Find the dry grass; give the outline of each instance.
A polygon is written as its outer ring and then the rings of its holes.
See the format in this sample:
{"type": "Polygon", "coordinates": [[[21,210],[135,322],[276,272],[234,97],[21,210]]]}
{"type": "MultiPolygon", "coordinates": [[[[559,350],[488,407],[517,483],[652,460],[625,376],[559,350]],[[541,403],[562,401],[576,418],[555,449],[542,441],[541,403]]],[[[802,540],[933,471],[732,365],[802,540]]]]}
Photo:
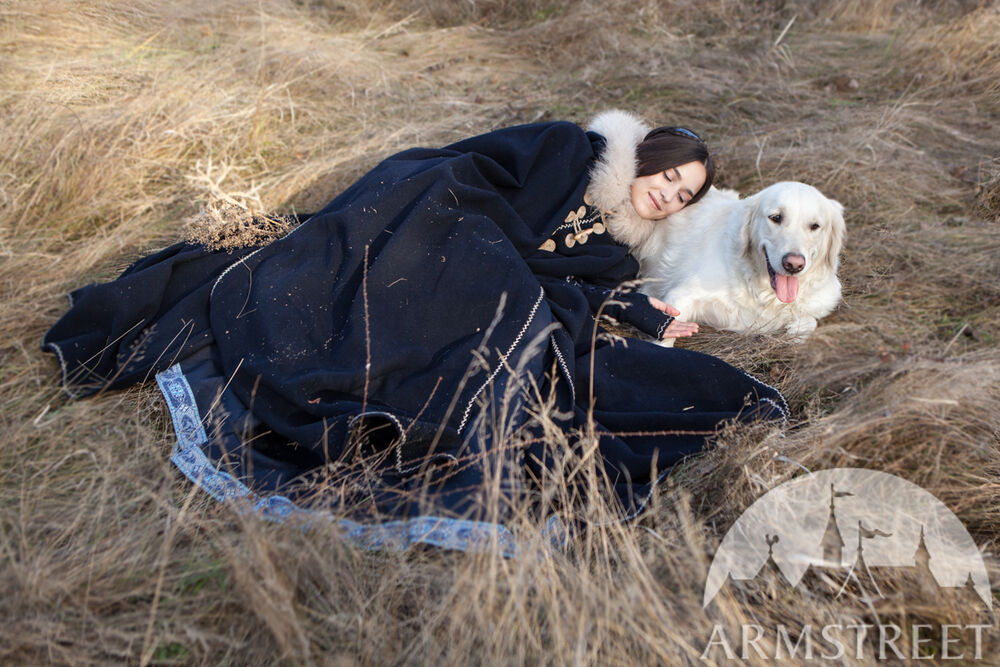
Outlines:
{"type": "MultiPolygon", "coordinates": [[[[320,664],[451,663],[695,663],[714,620],[701,609],[701,592],[712,553],[733,520],[758,495],[807,468],[866,466],[901,475],[936,494],[963,519],[984,552],[996,583],[1000,495],[1000,131],[1000,14],[991,3],[839,0],[830,3],[631,1],[264,0],[257,2],[12,2],[0,6],[0,422],[0,661],[6,663],[320,664]],[[722,183],[748,192],[781,178],[811,182],[846,205],[850,236],[844,259],[845,303],[805,346],[707,333],[691,342],[780,385],[791,401],[798,427],[728,429],[710,451],[679,468],[638,524],[593,528],[560,553],[530,549],[520,560],[423,550],[373,554],[345,545],[332,527],[273,526],[220,507],[180,478],[167,461],[172,435],[158,397],[149,386],[70,403],[57,390],[55,362],[37,350],[41,336],[65,308],[63,293],[88,281],[108,278],[142,252],[185,236],[184,220],[223,201],[249,212],[309,210],[321,205],[387,153],[415,144],[438,144],[503,125],[551,117],[580,121],[611,105],[633,109],[652,121],[685,122],[707,136],[720,157],[722,183]]],[[[714,611],[723,622],[825,622],[843,612],[828,600],[804,604],[751,588],[714,611]]],[[[891,611],[896,620],[971,622],[968,610],[945,601],[891,611]]],[[[526,515],[514,521],[528,541],[538,531],[526,515]]],[[[1000,654],[995,619],[984,654],[1000,654]]]]}

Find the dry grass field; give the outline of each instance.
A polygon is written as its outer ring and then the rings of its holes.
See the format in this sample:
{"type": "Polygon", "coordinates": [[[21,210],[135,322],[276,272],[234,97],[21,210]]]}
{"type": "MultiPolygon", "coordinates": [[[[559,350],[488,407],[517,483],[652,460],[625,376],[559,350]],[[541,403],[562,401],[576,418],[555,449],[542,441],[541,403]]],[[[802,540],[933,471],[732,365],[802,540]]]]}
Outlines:
{"type": "MultiPolygon", "coordinates": [[[[214,0],[35,0],[4,0],[0,16],[0,664],[697,664],[713,624],[872,622],[867,610],[747,586],[706,612],[700,604],[710,559],[730,524],[761,493],[807,470],[856,465],[898,474],[935,494],[963,521],[982,551],[1000,602],[1000,203],[1000,8],[984,0],[747,0],[214,0]],[[174,436],[158,393],[151,385],[72,402],[58,390],[56,360],[38,350],[41,336],[65,310],[68,290],[113,276],[136,257],[190,234],[188,221],[206,206],[223,203],[253,211],[308,211],[324,203],[383,157],[407,146],[440,144],[501,126],[546,119],[587,120],[611,106],[632,110],[654,124],[683,123],[704,134],[719,158],[721,184],[748,192],[785,178],[809,182],[845,205],[849,236],[842,260],[845,301],[805,345],[705,331],[682,345],[714,353],[781,387],[793,408],[795,424],[726,429],[705,453],[682,466],[657,492],[651,509],[636,523],[593,527],[559,552],[528,548],[521,559],[416,548],[400,553],[363,551],[344,542],[333,527],[276,525],[234,512],[189,484],[167,461],[174,436]]],[[[998,617],[942,597],[918,603],[890,598],[880,615],[899,624],[987,623],[981,664],[1000,664],[998,617]]]]}

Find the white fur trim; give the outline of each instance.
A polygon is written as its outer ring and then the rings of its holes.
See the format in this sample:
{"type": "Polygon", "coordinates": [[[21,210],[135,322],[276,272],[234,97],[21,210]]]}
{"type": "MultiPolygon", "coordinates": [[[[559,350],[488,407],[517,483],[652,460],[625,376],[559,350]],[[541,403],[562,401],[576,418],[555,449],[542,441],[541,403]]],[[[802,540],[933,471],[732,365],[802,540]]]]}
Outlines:
{"type": "Polygon", "coordinates": [[[632,206],[630,188],[637,175],[636,148],[651,128],[631,113],[619,110],[611,110],[598,115],[591,123],[587,130],[603,135],[607,142],[606,148],[592,168],[587,193],[590,199],[604,214],[606,223],[613,238],[633,250],[640,248],[649,238],[656,226],[656,222],[640,218],[632,206]]]}

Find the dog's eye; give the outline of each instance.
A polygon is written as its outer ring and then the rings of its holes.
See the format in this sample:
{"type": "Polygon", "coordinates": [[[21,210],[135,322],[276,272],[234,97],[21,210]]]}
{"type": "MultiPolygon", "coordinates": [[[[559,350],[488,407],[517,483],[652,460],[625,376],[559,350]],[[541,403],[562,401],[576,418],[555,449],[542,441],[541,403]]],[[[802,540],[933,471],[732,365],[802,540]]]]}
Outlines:
{"type": "Polygon", "coordinates": [[[815,223],[815,222],[810,225],[810,230],[814,231],[819,229],[820,227],[819,223],[815,223]]]}
{"type": "Polygon", "coordinates": [[[783,219],[782,213],[776,213],[768,216],[769,220],[770,220],[776,224],[781,224],[783,219]]]}

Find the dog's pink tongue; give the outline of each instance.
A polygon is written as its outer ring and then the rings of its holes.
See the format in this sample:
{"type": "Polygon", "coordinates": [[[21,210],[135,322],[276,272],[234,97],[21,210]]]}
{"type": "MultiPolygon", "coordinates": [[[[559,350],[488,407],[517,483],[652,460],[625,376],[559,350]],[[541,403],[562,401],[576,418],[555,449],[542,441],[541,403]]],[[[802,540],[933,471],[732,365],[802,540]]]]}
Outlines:
{"type": "Polygon", "coordinates": [[[794,301],[797,295],[799,284],[797,276],[777,274],[775,288],[777,298],[784,303],[790,303],[794,301]]]}

